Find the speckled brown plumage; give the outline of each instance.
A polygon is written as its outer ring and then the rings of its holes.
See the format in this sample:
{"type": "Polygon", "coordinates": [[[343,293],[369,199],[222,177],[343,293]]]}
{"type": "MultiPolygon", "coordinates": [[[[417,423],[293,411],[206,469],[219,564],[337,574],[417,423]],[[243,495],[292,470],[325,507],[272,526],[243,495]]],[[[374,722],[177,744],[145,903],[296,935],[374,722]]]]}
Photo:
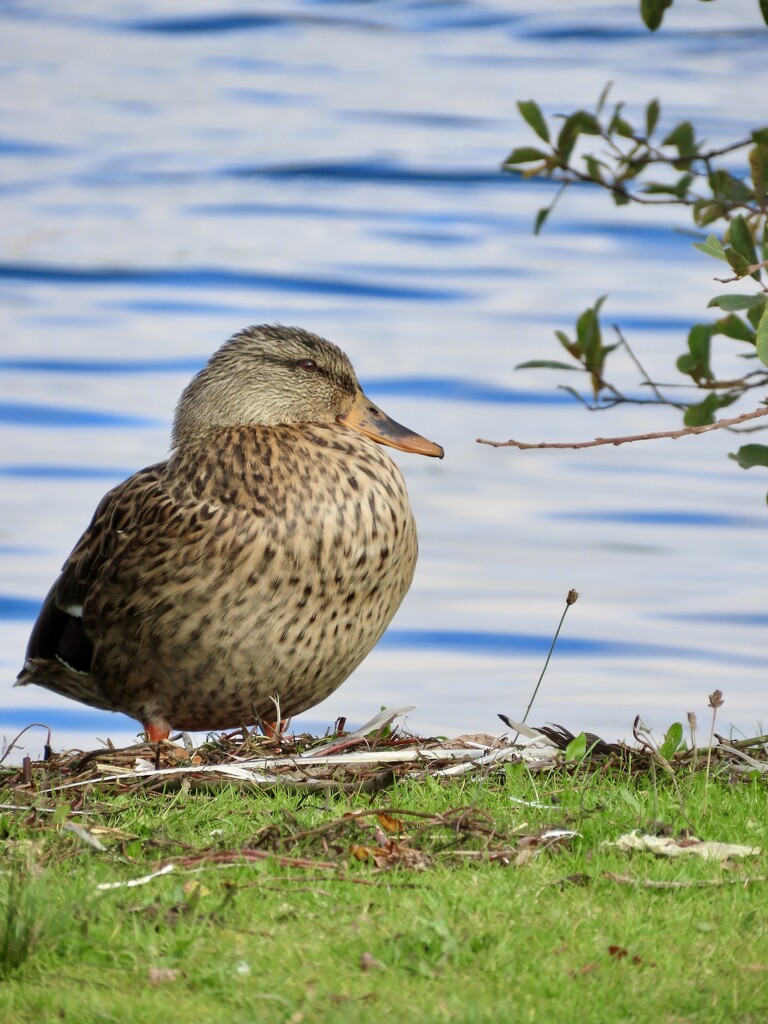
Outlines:
{"type": "Polygon", "coordinates": [[[284,718],[314,705],[334,691],[377,643],[410,586],[417,558],[416,531],[401,471],[375,440],[434,456],[443,450],[393,423],[362,394],[348,359],[333,345],[306,332],[280,327],[248,328],[222,347],[187,388],[177,408],[173,451],[168,461],[142,470],[106,494],[47,598],[31,636],[20,684],[35,683],[93,706],[126,713],[159,734],[170,729],[221,729],[275,718],[274,696],[284,718]]]}

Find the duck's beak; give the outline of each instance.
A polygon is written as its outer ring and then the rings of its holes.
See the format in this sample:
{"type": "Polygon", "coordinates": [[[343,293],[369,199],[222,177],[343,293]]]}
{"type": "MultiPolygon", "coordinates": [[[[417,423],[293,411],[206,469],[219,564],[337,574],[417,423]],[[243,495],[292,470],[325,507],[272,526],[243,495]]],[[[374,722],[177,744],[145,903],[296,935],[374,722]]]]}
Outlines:
{"type": "Polygon", "coordinates": [[[338,422],[357,430],[378,443],[404,451],[442,459],[445,453],[442,447],[405,427],[393,420],[369,399],[362,391],[358,391],[354,403],[346,414],[337,418],[338,422]]]}

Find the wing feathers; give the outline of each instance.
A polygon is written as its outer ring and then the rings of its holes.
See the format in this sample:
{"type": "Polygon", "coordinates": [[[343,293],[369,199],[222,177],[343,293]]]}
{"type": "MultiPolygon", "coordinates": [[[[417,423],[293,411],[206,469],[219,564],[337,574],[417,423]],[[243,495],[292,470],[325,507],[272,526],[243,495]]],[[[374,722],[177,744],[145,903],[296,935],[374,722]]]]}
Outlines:
{"type": "Polygon", "coordinates": [[[31,634],[26,653],[26,660],[57,660],[78,673],[89,673],[94,646],[83,628],[82,609],[90,590],[98,581],[101,571],[114,552],[121,532],[116,526],[134,522],[141,517],[142,499],[149,490],[155,490],[165,464],[159,464],[141,471],[106,494],[97,507],[91,522],[66,561],[59,577],[46,597],[31,634]]]}

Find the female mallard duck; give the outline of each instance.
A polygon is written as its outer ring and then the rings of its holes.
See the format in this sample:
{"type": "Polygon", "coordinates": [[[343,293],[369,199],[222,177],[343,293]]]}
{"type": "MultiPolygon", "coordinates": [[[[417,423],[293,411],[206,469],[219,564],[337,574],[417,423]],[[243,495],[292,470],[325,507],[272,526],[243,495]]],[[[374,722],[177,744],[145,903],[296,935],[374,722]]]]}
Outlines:
{"type": "Polygon", "coordinates": [[[46,599],[31,634],[24,666],[16,685],[36,684],[95,707],[124,713],[139,720],[153,742],[167,737],[171,729],[204,730],[275,721],[276,715],[292,716],[322,701],[347,678],[380,638],[411,584],[417,556],[416,531],[403,477],[379,445],[442,458],[442,448],[393,421],[364,395],[349,360],[336,345],[306,331],[278,326],[247,327],[223,345],[184,390],[176,410],[170,459],[138,472],[107,493],[46,599]]]}

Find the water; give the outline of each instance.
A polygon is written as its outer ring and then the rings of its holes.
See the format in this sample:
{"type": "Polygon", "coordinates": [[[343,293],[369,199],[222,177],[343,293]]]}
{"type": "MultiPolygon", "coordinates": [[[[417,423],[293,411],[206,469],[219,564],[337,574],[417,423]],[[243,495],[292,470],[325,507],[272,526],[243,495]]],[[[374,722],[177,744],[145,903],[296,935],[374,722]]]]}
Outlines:
{"type": "MultiPolygon", "coordinates": [[[[592,189],[566,195],[542,238],[530,236],[533,215],[553,194],[546,184],[520,182],[496,170],[509,149],[531,141],[513,101],[535,96],[549,114],[591,104],[609,78],[631,114],[655,94],[663,97],[666,125],[689,115],[713,144],[732,141],[754,126],[756,98],[768,94],[764,30],[753,0],[717,5],[678,3],[655,38],[643,31],[632,3],[534,5],[519,2],[395,3],[285,2],[268,14],[167,0],[111,6],[45,1],[4,5],[1,20],[0,210],[5,228],[0,260],[3,325],[0,359],[0,656],[4,685],[0,729],[8,738],[32,720],[49,723],[57,748],[131,741],[136,725],[31,688],[12,690],[36,608],[104,491],[129,473],[164,456],[174,402],[189,377],[224,338],[245,324],[280,320],[325,334],[348,351],[369,394],[393,416],[445,445],[444,463],[401,456],[421,532],[421,557],[414,587],[382,643],[342,689],[301,720],[320,729],[342,714],[360,723],[384,705],[417,704],[409,724],[422,732],[501,731],[495,713],[522,714],[571,586],[579,591],[531,718],[626,737],[635,713],[656,729],[703,707],[716,686],[726,693],[721,722],[752,733],[765,710],[764,577],[755,558],[766,529],[762,478],[725,460],[738,441],[722,436],[576,452],[522,452],[478,446],[475,437],[562,440],[676,427],[679,419],[670,411],[625,408],[599,418],[583,412],[555,388],[557,375],[513,369],[523,359],[555,356],[553,329],[569,329],[580,309],[607,292],[606,321],[621,323],[653,375],[670,380],[689,323],[706,318],[714,271],[676,228],[688,224],[673,211],[614,210],[592,189]]],[[[618,380],[631,388],[637,380],[631,364],[619,365],[618,380]]],[[[31,733],[25,747],[39,754],[43,734],[31,733]]]]}

